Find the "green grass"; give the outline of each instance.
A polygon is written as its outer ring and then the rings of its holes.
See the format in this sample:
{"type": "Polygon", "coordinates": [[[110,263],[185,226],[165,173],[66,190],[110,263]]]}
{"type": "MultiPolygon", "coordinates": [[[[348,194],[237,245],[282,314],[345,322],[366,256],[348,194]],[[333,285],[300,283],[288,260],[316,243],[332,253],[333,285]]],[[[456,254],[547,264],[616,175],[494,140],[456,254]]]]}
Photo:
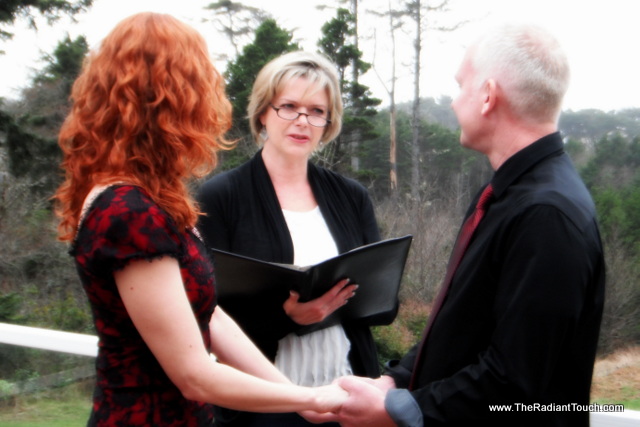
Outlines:
{"type": "Polygon", "coordinates": [[[0,424],[4,427],[85,427],[90,413],[91,402],[92,384],[78,383],[57,389],[14,398],[0,403],[0,424]]]}
{"type": "Polygon", "coordinates": [[[640,399],[638,396],[639,391],[637,386],[621,386],[614,396],[609,396],[603,395],[597,396],[592,393],[591,400],[592,403],[605,404],[622,404],[626,410],[640,411],[640,399]]]}
{"type": "Polygon", "coordinates": [[[638,387],[624,386],[622,388],[623,400],[622,404],[624,405],[625,409],[634,410],[640,411],[640,398],[636,396],[638,396],[638,387]]]}
{"type": "Polygon", "coordinates": [[[631,410],[640,411],[640,399],[635,399],[633,400],[627,401],[623,403],[625,407],[626,410],[631,410]]]}

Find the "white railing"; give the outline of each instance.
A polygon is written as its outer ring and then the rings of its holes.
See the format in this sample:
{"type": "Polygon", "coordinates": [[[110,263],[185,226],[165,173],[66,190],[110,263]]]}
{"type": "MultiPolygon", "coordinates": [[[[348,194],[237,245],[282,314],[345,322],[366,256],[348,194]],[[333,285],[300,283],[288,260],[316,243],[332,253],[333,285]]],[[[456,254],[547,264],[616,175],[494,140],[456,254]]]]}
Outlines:
{"type": "Polygon", "coordinates": [[[591,427],[636,427],[640,426],[640,411],[625,410],[624,412],[619,412],[615,413],[609,412],[592,412],[590,415],[591,427]]]}
{"type": "Polygon", "coordinates": [[[0,323],[0,343],[22,346],[87,356],[96,356],[98,349],[97,345],[98,341],[97,336],[82,334],[15,325],[3,323],[0,323]]]}
{"type": "MultiPolygon", "coordinates": [[[[95,357],[98,349],[97,345],[98,341],[97,336],[15,325],[0,322],[0,343],[36,348],[41,349],[95,357]]],[[[640,427],[640,411],[625,410],[624,412],[590,412],[591,427],[640,427]]]]}

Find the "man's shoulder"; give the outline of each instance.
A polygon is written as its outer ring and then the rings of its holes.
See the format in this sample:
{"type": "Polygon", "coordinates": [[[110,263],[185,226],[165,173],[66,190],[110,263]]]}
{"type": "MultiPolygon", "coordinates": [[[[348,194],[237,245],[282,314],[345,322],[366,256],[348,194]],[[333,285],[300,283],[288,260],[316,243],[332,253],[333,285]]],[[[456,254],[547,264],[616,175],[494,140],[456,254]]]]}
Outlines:
{"type": "Polygon", "coordinates": [[[548,207],[559,211],[581,227],[595,219],[596,215],[594,202],[587,188],[577,172],[566,158],[559,157],[555,159],[550,163],[524,176],[524,182],[519,191],[514,192],[515,204],[524,210],[534,207],[548,207]]]}

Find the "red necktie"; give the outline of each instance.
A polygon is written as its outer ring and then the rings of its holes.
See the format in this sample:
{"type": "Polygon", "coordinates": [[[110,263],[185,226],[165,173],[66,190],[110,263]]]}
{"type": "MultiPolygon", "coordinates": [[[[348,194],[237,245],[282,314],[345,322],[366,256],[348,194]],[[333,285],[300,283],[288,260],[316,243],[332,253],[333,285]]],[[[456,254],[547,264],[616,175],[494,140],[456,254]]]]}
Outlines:
{"type": "Polygon", "coordinates": [[[439,292],[434,302],[427,325],[424,330],[422,342],[416,358],[409,387],[409,391],[413,389],[424,348],[427,337],[437,315],[444,301],[454,274],[461,261],[473,234],[485,213],[489,202],[493,195],[493,189],[490,183],[482,193],[476,205],[475,209],[463,224],[453,249],[447,269],[446,275],[439,292]]]}

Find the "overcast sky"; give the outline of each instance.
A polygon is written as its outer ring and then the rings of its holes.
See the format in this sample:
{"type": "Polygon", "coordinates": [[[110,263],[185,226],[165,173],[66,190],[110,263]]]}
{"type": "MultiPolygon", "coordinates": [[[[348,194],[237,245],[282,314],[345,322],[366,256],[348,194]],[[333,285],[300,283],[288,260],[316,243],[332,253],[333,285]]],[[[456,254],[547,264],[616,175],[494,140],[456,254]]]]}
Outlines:
{"type": "MultiPolygon", "coordinates": [[[[640,61],[637,44],[640,39],[640,2],[631,0],[450,0],[450,12],[437,17],[435,24],[449,25],[459,22],[469,22],[456,32],[428,31],[422,55],[423,75],[421,82],[421,96],[436,97],[443,95],[455,96],[457,92],[454,76],[467,44],[485,28],[503,22],[532,22],[544,26],[557,36],[567,52],[572,66],[572,83],[564,103],[565,108],[574,110],[595,108],[607,111],[640,106],[640,61]]],[[[53,50],[67,32],[72,39],[84,34],[93,48],[122,19],[134,13],[149,10],[171,14],[197,28],[207,40],[212,57],[231,52],[228,41],[214,30],[212,23],[203,21],[212,14],[202,8],[211,2],[204,0],[95,0],[90,12],[76,16],[77,24],[63,19],[52,27],[40,22],[38,33],[28,29],[26,21],[18,21],[12,30],[16,34],[13,40],[1,44],[7,55],[0,56],[0,96],[14,98],[18,96],[20,88],[27,85],[34,71],[43,68],[39,58],[53,50]]],[[[241,0],[246,4],[262,8],[271,14],[281,27],[291,31],[304,49],[315,50],[321,26],[335,15],[333,10],[317,11],[316,4],[336,5],[336,0],[241,0]]],[[[372,16],[367,10],[385,11],[389,0],[360,0],[360,31],[365,61],[373,62],[377,73],[369,71],[362,82],[371,87],[373,94],[387,104],[387,95],[381,81],[387,83],[390,76],[390,56],[388,32],[386,22],[372,16]]],[[[407,34],[398,34],[398,70],[400,81],[397,91],[398,102],[412,98],[412,62],[411,26],[407,25],[407,34]]],[[[216,65],[223,70],[226,63],[217,60],[216,65]]]]}

